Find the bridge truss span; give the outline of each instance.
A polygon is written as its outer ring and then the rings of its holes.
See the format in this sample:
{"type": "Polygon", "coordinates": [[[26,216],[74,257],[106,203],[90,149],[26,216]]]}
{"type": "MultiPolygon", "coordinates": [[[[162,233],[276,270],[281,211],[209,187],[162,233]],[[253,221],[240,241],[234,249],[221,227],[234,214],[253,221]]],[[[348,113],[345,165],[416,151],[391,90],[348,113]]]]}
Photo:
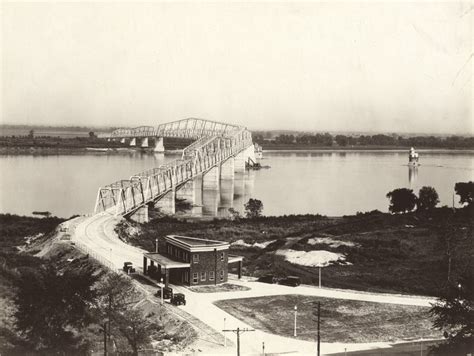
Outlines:
{"type": "Polygon", "coordinates": [[[117,138],[180,137],[197,139],[183,150],[182,157],[159,167],[150,169],[132,176],[127,180],[121,180],[103,187],[99,188],[95,206],[95,213],[107,212],[116,215],[128,215],[145,205],[154,203],[171,191],[175,190],[193,178],[206,173],[215,167],[219,166],[229,159],[238,155],[249,149],[253,150],[253,146],[251,134],[247,129],[243,127],[199,119],[187,119],[160,125],[156,128],[145,126],[134,129],[118,129],[112,132],[110,138],[117,138]]]}

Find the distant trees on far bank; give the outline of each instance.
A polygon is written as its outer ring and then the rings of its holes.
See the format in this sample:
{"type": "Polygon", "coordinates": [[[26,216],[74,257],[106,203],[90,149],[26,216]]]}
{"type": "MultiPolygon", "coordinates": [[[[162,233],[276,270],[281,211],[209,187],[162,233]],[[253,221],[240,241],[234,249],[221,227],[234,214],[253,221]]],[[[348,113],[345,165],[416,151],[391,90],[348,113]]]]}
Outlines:
{"type": "Polygon", "coordinates": [[[339,134],[334,136],[328,133],[306,134],[281,134],[271,138],[271,136],[264,132],[255,132],[253,135],[253,140],[264,147],[275,145],[302,145],[328,147],[386,146],[395,147],[413,147],[444,148],[474,148],[474,137],[451,136],[447,137],[423,136],[405,137],[397,135],[387,135],[383,134],[369,135],[345,135],[339,134]]]}

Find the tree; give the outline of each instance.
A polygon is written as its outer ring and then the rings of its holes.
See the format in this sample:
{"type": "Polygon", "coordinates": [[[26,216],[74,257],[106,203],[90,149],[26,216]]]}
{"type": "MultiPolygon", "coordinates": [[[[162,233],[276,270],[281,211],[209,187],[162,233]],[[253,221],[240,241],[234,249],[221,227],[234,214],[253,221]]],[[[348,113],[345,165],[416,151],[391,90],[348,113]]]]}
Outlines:
{"type": "Polygon", "coordinates": [[[446,342],[438,347],[435,352],[441,355],[452,354],[460,354],[464,355],[474,350],[474,274],[468,270],[456,281],[448,284],[446,288],[442,290],[438,299],[429,312],[434,318],[433,327],[443,332],[446,342]]]}
{"type": "Polygon", "coordinates": [[[96,138],[96,136],[94,132],[95,131],[90,131],[89,134],[89,138],[96,138]]]}
{"type": "Polygon", "coordinates": [[[247,218],[254,218],[259,217],[262,215],[263,207],[263,203],[259,200],[250,198],[248,202],[244,205],[245,209],[245,213],[247,218]]]}
{"type": "Polygon", "coordinates": [[[435,208],[436,206],[439,202],[439,198],[438,194],[434,188],[427,186],[423,186],[419,191],[417,203],[417,209],[420,210],[427,210],[435,208]]]}
{"type": "Polygon", "coordinates": [[[113,274],[108,275],[101,281],[97,284],[97,296],[93,308],[96,321],[101,327],[103,332],[107,334],[109,343],[114,330],[112,329],[117,326],[113,324],[113,320],[119,320],[121,315],[139,300],[140,295],[135,289],[131,280],[124,276],[113,273],[113,274]]]}
{"type": "Polygon", "coordinates": [[[386,197],[390,199],[389,211],[393,213],[412,211],[415,207],[417,200],[416,196],[411,189],[403,188],[399,188],[387,193],[386,197]]]}
{"type": "Polygon", "coordinates": [[[38,270],[28,270],[23,272],[17,284],[18,292],[15,298],[17,309],[15,314],[17,321],[17,328],[35,348],[52,352],[77,349],[82,341],[74,331],[80,330],[89,325],[92,321],[89,311],[89,307],[95,298],[95,291],[92,287],[97,279],[89,269],[67,270],[61,274],[51,264],[38,270]]]}
{"type": "Polygon", "coordinates": [[[34,131],[32,128],[29,132],[28,137],[30,138],[34,138],[34,131]]]}
{"type": "Polygon", "coordinates": [[[456,194],[460,196],[460,203],[462,204],[466,203],[469,205],[471,205],[473,201],[474,197],[474,182],[470,181],[468,182],[459,182],[455,184],[455,190],[456,194]]]}
{"type": "Polygon", "coordinates": [[[132,350],[132,355],[138,356],[138,352],[141,346],[147,345],[151,340],[151,335],[155,332],[161,329],[161,326],[156,323],[151,322],[140,310],[131,308],[114,315],[114,320],[121,335],[126,339],[132,350]]]}
{"type": "Polygon", "coordinates": [[[235,221],[236,221],[240,220],[240,213],[233,208],[229,208],[228,211],[230,220],[235,221]]]}

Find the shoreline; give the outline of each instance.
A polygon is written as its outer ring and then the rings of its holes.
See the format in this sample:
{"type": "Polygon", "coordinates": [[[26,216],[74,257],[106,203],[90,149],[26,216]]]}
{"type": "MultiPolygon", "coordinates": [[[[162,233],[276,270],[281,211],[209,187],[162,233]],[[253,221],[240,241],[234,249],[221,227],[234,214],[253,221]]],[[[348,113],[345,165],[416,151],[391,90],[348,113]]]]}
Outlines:
{"type": "MultiPolygon", "coordinates": [[[[15,147],[0,147],[0,156],[16,156],[23,155],[34,156],[57,155],[113,155],[134,154],[138,153],[143,154],[157,154],[150,149],[138,148],[107,148],[85,147],[27,147],[17,146],[15,147]]],[[[305,147],[301,146],[291,147],[286,146],[282,147],[263,148],[263,154],[270,153],[315,152],[384,152],[406,153],[411,148],[407,147],[394,147],[372,146],[346,147],[319,147],[313,146],[305,147]]],[[[446,153],[463,153],[474,154],[474,148],[439,148],[434,147],[430,148],[418,148],[417,152],[446,153]]],[[[181,153],[182,149],[166,150],[165,154],[174,154],[181,153]]]]}

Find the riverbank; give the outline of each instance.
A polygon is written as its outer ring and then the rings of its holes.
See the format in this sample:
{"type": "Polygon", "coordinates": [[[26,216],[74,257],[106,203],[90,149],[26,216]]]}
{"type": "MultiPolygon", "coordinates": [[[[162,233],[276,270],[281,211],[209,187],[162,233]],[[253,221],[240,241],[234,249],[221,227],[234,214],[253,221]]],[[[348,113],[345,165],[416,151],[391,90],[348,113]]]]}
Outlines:
{"type": "Polygon", "coordinates": [[[472,242],[473,218],[465,209],[454,212],[447,208],[440,208],[425,214],[412,213],[400,215],[393,215],[376,211],[369,213],[340,217],[328,217],[317,215],[302,215],[259,218],[255,219],[199,221],[191,221],[166,218],[155,219],[141,226],[125,220],[118,228],[119,236],[124,240],[148,250],[153,250],[155,239],[172,234],[227,241],[231,244],[231,253],[244,256],[244,275],[257,277],[270,273],[278,277],[293,275],[299,276],[303,283],[317,285],[319,281],[317,263],[329,256],[322,274],[323,286],[364,291],[435,296],[447,281],[449,268],[446,252],[456,242],[456,266],[451,269],[451,279],[464,266],[474,263],[474,246],[472,242]],[[446,233],[447,229],[459,237],[454,243],[446,233]]]}
{"type": "MultiPolygon", "coordinates": [[[[409,146],[337,146],[327,146],[305,145],[292,144],[290,145],[263,145],[262,148],[264,152],[282,152],[305,151],[323,151],[346,152],[374,151],[401,152],[408,152],[411,147],[409,146]]],[[[474,148],[454,147],[450,148],[430,147],[422,147],[417,149],[418,152],[469,152],[474,153],[474,148]]]]}
{"type": "MultiPolygon", "coordinates": [[[[0,156],[14,156],[21,155],[42,156],[65,155],[115,155],[132,154],[138,152],[148,154],[154,154],[153,148],[121,147],[114,148],[108,147],[44,147],[22,146],[0,146],[0,156]]],[[[390,147],[392,148],[382,147],[376,147],[370,146],[349,148],[339,147],[316,147],[312,148],[304,147],[289,148],[283,147],[265,149],[263,152],[263,158],[265,158],[265,153],[285,153],[306,152],[311,153],[315,152],[332,153],[369,152],[392,152],[407,153],[410,148],[390,147]]],[[[455,148],[451,149],[435,148],[425,148],[416,150],[419,152],[463,154],[474,154],[474,149],[455,148]]],[[[166,147],[166,153],[180,153],[183,148],[171,147],[166,147]]]]}

